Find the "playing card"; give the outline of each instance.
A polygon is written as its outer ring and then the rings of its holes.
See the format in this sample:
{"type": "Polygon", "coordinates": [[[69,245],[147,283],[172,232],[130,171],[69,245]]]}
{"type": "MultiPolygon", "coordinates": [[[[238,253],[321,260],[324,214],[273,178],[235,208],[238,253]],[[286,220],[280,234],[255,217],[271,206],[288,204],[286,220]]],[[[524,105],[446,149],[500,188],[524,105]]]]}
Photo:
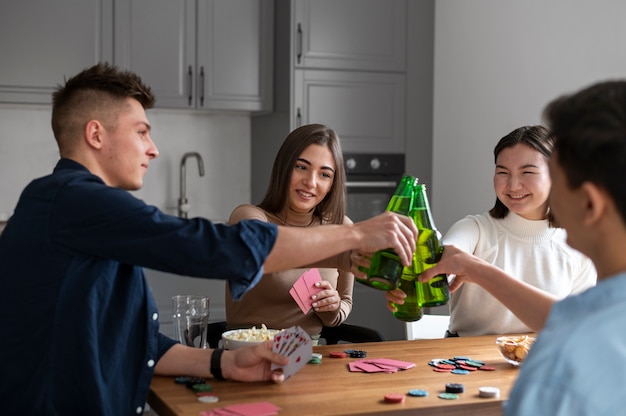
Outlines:
{"type": "Polygon", "coordinates": [[[373,359],[358,360],[349,363],[349,368],[351,372],[382,372],[391,373],[412,368],[415,367],[415,363],[397,360],[382,358],[377,358],[373,359]]]}
{"type": "Polygon", "coordinates": [[[301,300],[300,296],[297,291],[295,285],[290,289],[290,291],[289,292],[305,315],[311,309],[310,302],[308,305],[304,302],[301,300]]]}
{"type": "Polygon", "coordinates": [[[289,357],[289,363],[284,366],[279,366],[272,363],[271,370],[282,369],[284,375],[286,380],[298,371],[308,362],[311,357],[312,351],[312,341],[308,333],[298,326],[295,326],[282,331],[275,336],[272,347],[273,351],[289,357]]]}
{"type": "Polygon", "coordinates": [[[311,310],[311,305],[314,301],[311,297],[324,289],[315,287],[315,283],[322,280],[318,269],[310,269],[303,273],[297,281],[293,285],[290,293],[296,302],[300,307],[304,314],[306,314],[311,310]]]}

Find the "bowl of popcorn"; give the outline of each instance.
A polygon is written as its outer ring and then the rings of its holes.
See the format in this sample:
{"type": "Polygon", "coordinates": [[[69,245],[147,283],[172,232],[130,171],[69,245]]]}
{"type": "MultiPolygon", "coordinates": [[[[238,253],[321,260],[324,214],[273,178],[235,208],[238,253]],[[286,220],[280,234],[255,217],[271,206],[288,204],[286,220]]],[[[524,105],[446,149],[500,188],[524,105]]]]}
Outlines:
{"type": "Polygon", "coordinates": [[[522,364],[535,340],[535,337],[524,335],[520,336],[501,336],[496,339],[496,344],[502,356],[506,361],[515,366],[518,366],[522,364]]]}
{"type": "Polygon", "coordinates": [[[263,324],[259,329],[255,326],[245,329],[239,329],[226,331],[222,335],[222,344],[224,349],[233,350],[245,346],[258,344],[271,339],[282,330],[269,329],[263,324]]]}

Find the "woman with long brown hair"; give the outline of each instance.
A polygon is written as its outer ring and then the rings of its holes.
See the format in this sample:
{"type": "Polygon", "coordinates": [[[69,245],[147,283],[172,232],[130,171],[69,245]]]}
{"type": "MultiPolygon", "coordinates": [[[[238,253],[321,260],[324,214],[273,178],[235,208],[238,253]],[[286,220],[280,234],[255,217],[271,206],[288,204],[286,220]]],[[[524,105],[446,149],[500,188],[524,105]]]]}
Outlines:
{"type": "MultiPolygon", "coordinates": [[[[257,206],[247,204],[238,206],[232,213],[228,222],[235,223],[245,219],[255,219],[280,225],[298,227],[313,227],[329,224],[352,223],[345,215],[345,186],[346,178],[341,148],[336,132],[321,124],[311,124],[297,128],[287,136],[276,156],[267,192],[261,203],[257,206]]],[[[345,321],[352,308],[352,292],[354,280],[352,273],[342,270],[339,266],[349,260],[347,253],[326,263],[336,263],[334,268],[319,268],[322,279],[318,284],[321,290],[313,300],[312,311],[304,314],[289,292],[293,284],[307,269],[303,268],[264,275],[260,282],[239,301],[232,301],[227,287],[226,302],[227,328],[244,328],[264,325],[278,330],[298,324],[314,338],[319,335],[323,326],[335,326],[345,321]]]]}

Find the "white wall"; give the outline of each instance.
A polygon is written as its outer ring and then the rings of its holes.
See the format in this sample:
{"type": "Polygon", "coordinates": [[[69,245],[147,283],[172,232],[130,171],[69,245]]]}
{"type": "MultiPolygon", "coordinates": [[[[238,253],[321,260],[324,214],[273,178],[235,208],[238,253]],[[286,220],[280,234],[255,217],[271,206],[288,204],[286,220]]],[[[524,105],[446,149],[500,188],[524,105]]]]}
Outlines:
{"type": "MultiPolygon", "coordinates": [[[[189,111],[148,110],[148,117],[152,126],[152,137],[160,151],[160,156],[151,163],[142,189],[135,192],[136,196],[170,214],[176,214],[180,180],[179,167],[184,152],[197,151],[203,156],[205,171],[205,177],[199,177],[195,159],[188,159],[186,171],[187,183],[187,196],[190,206],[190,216],[201,216],[224,223],[236,205],[250,201],[250,117],[246,114],[211,114],[189,111]]],[[[58,160],[59,156],[50,125],[50,106],[0,105],[0,213],[11,214],[21,191],[32,179],[50,173],[58,160]]],[[[220,281],[188,278],[146,270],[146,274],[159,307],[164,334],[171,335],[169,312],[171,296],[180,293],[197,293],[208,294],[211,298],[211,320],[225,320],[224,283],[220,281]]]]}
{"type": "Polygon", "coordinates": [[[609,78],[626,77],[626,24],[626,2],[622,0],[535,0],[513,1],[491,0],[435,0],[435,29],[433,151],[433,185],[431,189],[431,201],[438,227],[444,232],[457,220],[468,214],[484,212],[493,206],[495,199],[492,185],[493,165],[492,149],[499,139],[512,130],[522,125],[540,123],[542,109],[548,101],[564,93],[569,93],[595,82],[609,78]]]}

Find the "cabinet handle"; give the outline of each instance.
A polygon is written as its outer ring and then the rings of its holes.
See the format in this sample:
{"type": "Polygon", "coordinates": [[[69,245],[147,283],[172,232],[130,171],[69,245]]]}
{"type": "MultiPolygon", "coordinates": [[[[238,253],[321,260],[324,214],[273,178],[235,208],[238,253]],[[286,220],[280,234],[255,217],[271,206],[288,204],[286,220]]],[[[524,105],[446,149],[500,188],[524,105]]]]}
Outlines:
{"type": "Polygon", "coordinates": [[[296,54],[297,52],[297,64],[301,63],[302,52],[303,46],[303,35],[300,22],[299,24],[298,22],[297,29],[297,42],[296,40],[297,49],[296,54]]]}
{"type": "Polygon", "coordinates": [[[205,81],[204,71],[204,67],[202,65],[200,68],[200,88],[200,106],[203,107],[204,101],[205,81]]]}
{"type": "Polygon", "coordinates": [[[192,67],[191,64],[188,68],[188,81],[189,85],[188,92],[189,90],[188,97],[188,105],[190,106],[192,105],[193,91],[193,76],[192,67]]]}
{"type": "Polygon", "coordinates": [[[297,108],[296,119],[296,128],[300,127],[302,122],[302,118],[300,108],[297,108]]]}

